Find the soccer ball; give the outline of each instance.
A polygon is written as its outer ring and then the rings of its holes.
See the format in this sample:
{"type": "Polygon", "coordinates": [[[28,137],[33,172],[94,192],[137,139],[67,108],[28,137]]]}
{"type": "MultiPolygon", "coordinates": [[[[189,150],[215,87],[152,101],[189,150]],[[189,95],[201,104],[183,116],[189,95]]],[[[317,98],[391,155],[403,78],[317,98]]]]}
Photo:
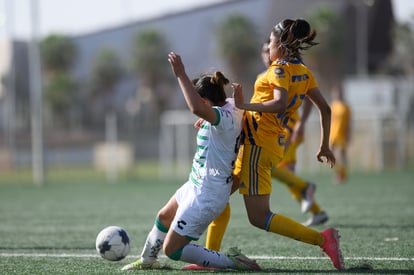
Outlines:
{"type": "Polygon", "coordinates": [[[127,256],[130,250],[130,240],[128,235],[126,231],[122,228],[118,226],[109,226],[100,231],[101,232],[97,235],[96,242],[96,250],[101,256],[103,258],[110,261],[117,261],[121,260],[127,256]]]}

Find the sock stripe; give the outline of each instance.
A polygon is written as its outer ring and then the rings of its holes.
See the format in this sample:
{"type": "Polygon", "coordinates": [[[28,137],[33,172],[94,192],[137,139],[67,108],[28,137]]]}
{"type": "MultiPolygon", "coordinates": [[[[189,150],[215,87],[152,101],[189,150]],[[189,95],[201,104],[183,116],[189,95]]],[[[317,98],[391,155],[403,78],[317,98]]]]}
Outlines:
{"type": "Polygon", "coordinates": [[[264,229],[267,231],[269,231],[270,225],[274,215],[275,215],[275,214],[271,212],[267,217],[264,225],[264,229]]]}
{"type": "Polygon", "coordinates": [[[156,226],[161,232],[166,233],[168,232],[168,228],[164,226],[158,218],[158,216],[155,220],[155,224],[156,226]]]}
{"type": "Polygon", "coordinates": [[[173,260],[178,261],[181,259],[181,256],[183,252],[183,248],[181,248],[179,249],[170,255],[169,258],[173,260]]]}

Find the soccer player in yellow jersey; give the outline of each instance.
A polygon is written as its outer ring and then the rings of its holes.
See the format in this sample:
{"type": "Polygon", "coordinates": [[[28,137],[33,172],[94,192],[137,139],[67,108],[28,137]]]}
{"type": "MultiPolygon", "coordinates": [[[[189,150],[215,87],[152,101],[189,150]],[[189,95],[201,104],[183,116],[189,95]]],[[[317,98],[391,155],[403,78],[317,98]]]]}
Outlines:
{"type": "Polygon", "coordinates": [[[331,110],[321,93],[312,72],[301,62],[301,50],[305,50],[317,44],[313,41],[317,33],[312,30],[308,22],[302,19],[293,20],[286,19],[276,25],[272,30],[270,37],[269,49],[271,64],[265,73],[256,79],[253,96],[250,102],[245,104],[241,87],[235,88],[234,93],[235,102],[237,107],[245,110],[243,122],[243,139],[234,171],[233,190],[238,190],[243,196],[249,222],[257,228],[281,235],[306,243],[319,246],[330,258],[335,268],[344,269],[343,259],[339,247],[339,237],[336,228],[329,228],[320,232],[305,226],[283,215],[273,213],[270,209],[269,203],[272,190],[272,183],[271,172],[283,157],[287,140],[284,127],[290,118],[298,109],[307,96],[319,111],[321,120],[321,142],[317,157],[320,162],[327,161],[331,168],[335,163],[335,158],[329,147],[329,140],[331,117],[331,110]]]}
{"type": "Polygon", "coordinates": [[[276,25],[270,35],[269,52],[272,63],[264,74],[256,80],[253,95],[250,103],[245,103],[240,86],[233,91],[237,108],[246,110],[243,121],[243,145],[240,149],[234,172],[234,184],[239,184],[239,193],[243,195],[248,218],[252,225],[261,229],[307,243],[320,246],[325,253],[329,256],[336,269],[344,269],[343,259],[339,247],[338,231],[334,228],[329,228],[321,232],[309,228],[283,215],[273,213],[270,209],[270,196],[272,189],[271,172],[283,157],[285,148],[286,138],[284,126],[301,105],[305,97],[309,98],[319,111],[321,120],[321,144],[316,158],[321,162],[327,161],[332,168],[335,163],[335,158],[329,147],[329,140],[331,117],[331,110],[321,93],[312,72],[304,65],[301,59],[301,50],[305,50],[317,44],[313,41],[317,33],[312,30],[308,22],[302,19],[293,20],[286,19],[276,25]]]}
{"type": "MultiPolygon", "coordinates": [[[[311,110],[311,103],[306,97],[302,109],[303,110],[301,118],[298,111],[294,112],[289,118],[284,126],[285,128],[285,133],[287,142],[283,159],[279,163],[272,171],[272,177],[276,179],[280,182],[286,185],[291,193],[293,198],[301,204],[301,209],[303,213],[311,212],[311,217],[303,224],[307,226],[314,226],[324,224],[328,219],[328,215],[321,208],[314,198],[315,184],[306,181],[295,174],[296,158],[296,149],[303,143],[304,137],[304,127],[311,110]]],[[[261,54],[262,60],[266,68],[270,66],[268,41],[263,44],[261,54]]]]}
{"type": "MultiPolygon", "coordinates": [[[[297,111],[290,116],[285,126],[285,134],[288,141],[283,158],[272,171],[271,176],[287,186],[294,199],[301,203],[301,210],[305,213],[309,211],[312,215],[310,219],[303,224],[309,226],[315,226],[325,223],[328,219],[326,212],[322,210],[315,200],[313,196],[315,189],[315,185],[307,182],[296,175],[294,172],[296,164],[296,151],[298,147],[303,141],[304,127],[311,110],[311,102],[305,98],[303,107],[302,118],[297,111]]],[[[218,251],[220,250],[222,240],[230,218],[230,206],[227,205],[226,210],[216,219],[209,225],[206,241],[206,247],[218,251]]],[[[262,44],[261,55],[262,61],[267,69],[271,64],[269,56],[269,40],[262,44]]],[[[265,72],[258,74],[257,78],[261,77],[265,72]]],[[[191,267],[195,269],[198,267],[191,267]]]]}
{"type": "Polygon", "coordinates": [[[337,86],[333,91],[332,95],[333,99],[331,103],[332,116],[331,123],[330,144],[331,148],[338,157],[339,155],[337,166],[335,167],[336,177],[336,181],[340,184],[345,182],[347,178],[347,147],[349,143],[351,135],[351,110],[348,104],[344,100],[342,90],[337,86]]]}

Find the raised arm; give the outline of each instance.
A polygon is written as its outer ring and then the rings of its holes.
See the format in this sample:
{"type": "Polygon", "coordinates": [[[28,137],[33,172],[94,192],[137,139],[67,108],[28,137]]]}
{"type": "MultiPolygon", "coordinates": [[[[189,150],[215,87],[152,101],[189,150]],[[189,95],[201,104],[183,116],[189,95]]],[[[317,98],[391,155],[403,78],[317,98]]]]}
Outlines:
{"type": "Polygon", "coordinates": [[[170,52],[168,56],[168,60],[175,75],[177,79],[179,85],[184,96],[186,102],[191,112],[201,118],[213,124],[217,123],[217,114],[210,105],[206,102],[207,100],[202,98],[195,90],[193,84],[186,73],[185,68],[180,56],[174,52],[170,52]]]}

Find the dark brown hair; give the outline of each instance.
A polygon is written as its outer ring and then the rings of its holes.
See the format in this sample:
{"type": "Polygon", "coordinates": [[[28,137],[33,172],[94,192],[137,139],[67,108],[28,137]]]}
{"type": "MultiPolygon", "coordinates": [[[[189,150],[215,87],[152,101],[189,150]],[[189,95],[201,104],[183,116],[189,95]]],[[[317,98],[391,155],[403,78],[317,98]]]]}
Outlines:
{"type": "Polygon", "coordinates": [[[274,35],[278,38],[281,46],[285,51],[285,58],[295,58],[301,60],[301,51],[308,49],[318,44],[319,43],[313,42],[313,41],[316,36],[316,31],[311,29],[310,24],[306,20],[302,19],[293,20],[291,19],[285,19],[277,24],[272,31],[274,35]]]}
{"type": "Polygon", "coordinates": [[[206,98],[211,101],[214,105],[218,105],[226,100],[226,92],[225,94],[224,86],[230,82],[220,71],[217,71],[212,74],[203,74],[198,78],[194,79],[192,82],[196,90],[202,98],[206,98]]]}

